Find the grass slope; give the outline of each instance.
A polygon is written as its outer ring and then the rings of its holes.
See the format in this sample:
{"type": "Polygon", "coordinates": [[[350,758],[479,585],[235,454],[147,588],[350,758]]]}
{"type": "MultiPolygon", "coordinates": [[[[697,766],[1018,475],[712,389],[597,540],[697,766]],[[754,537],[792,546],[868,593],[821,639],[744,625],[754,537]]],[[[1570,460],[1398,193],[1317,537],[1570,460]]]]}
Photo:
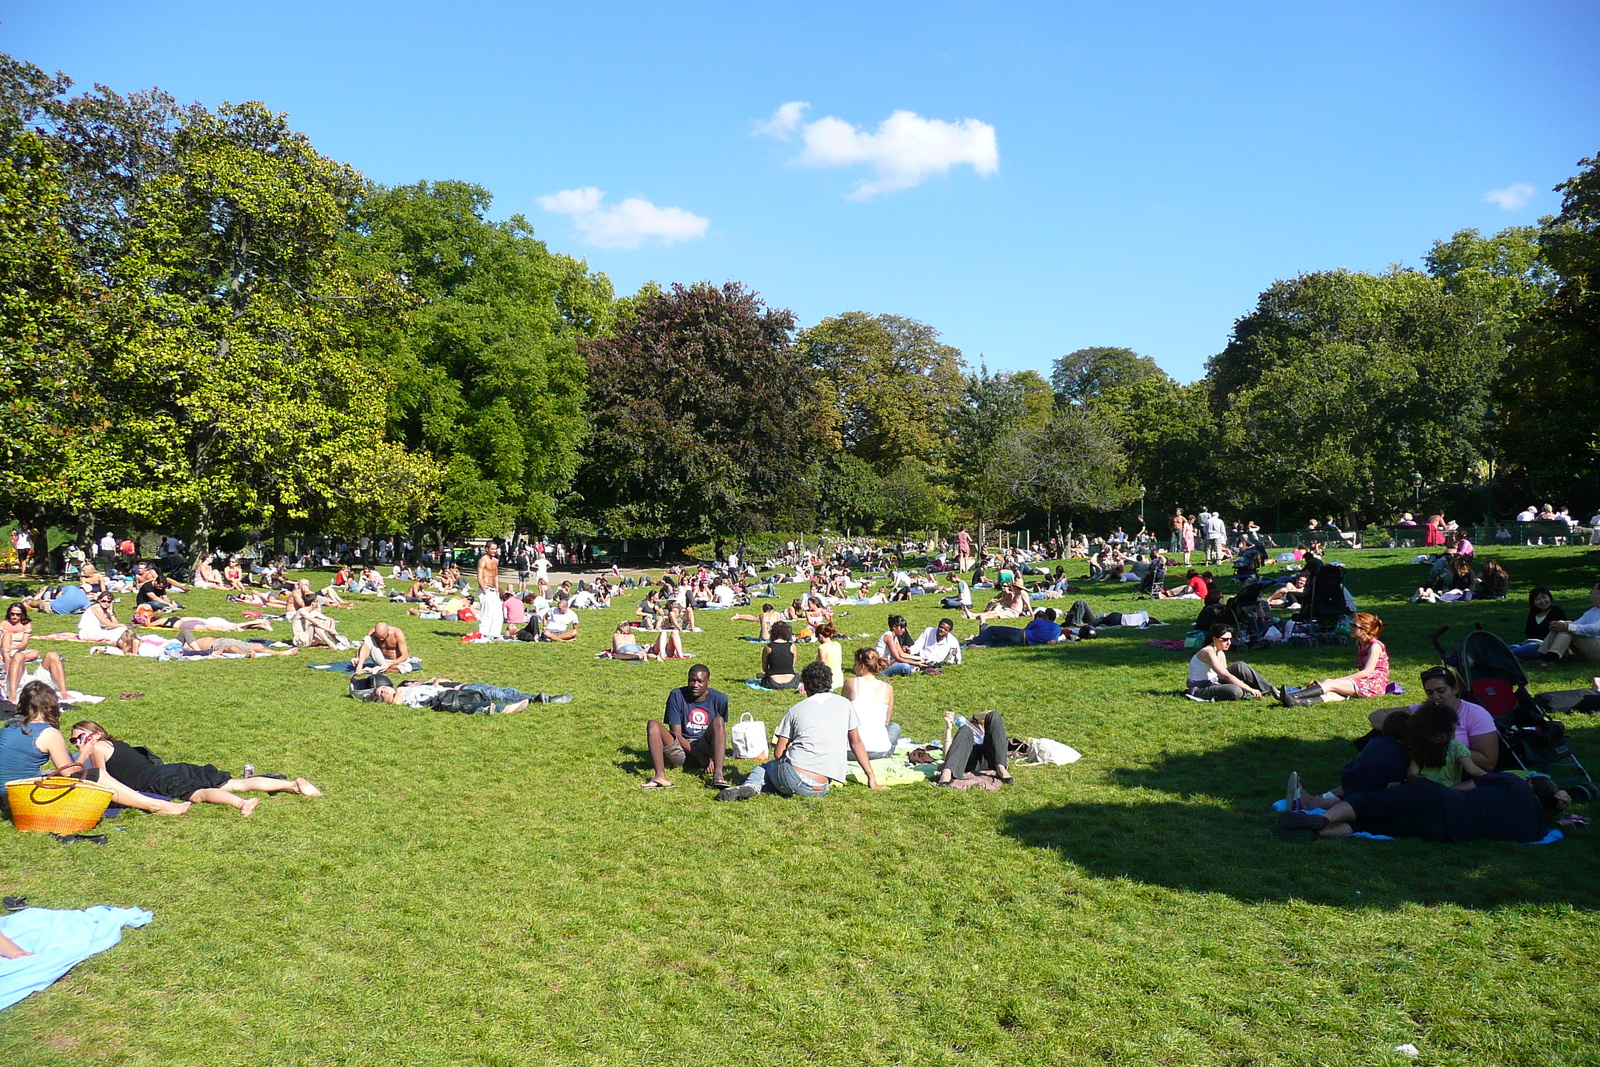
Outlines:
{"type": "MultiPolygon", "coordinates": [[[[715,804],[697,777],[677,773],[672,791],[644,791],[644,729],[688,664],[628,664],[592,659],[628,606],[586,613],[577,645],[461,645],[467,625],[411,620],[405,627],[427,673],[577,693],[575,703],[489,719],[359,704],[344,697],[345,677],[306,670],[306,658],[165,664],[94,657],[65,644],[73,686],[112,697],[88,716],[169,758],[308,775],[328,798],[271,797],[250,820],[209,804],[180,819],[128,814],[108,824],[108,847],[63,846],[44,836],[0,831],[0,889],[45,907],[142,906],[157,920],[0,1016],[0,1064],[276,1064],[791,1064],[1376,1064],[1405,1062],[1394,1047],[1413,1042],[1427,1064],[1593,1064],[1600,1039],[1589,968],[1600,931],[1594,841],[1577,837],[1554,847],[1275,841],[1267,808],[1291,768],[1317,788],[1334,783],[1370,703],[1289,711],[1262,703],[1197,705],[1176,698],[1187,655],[1149,647],[1149,637],[1180,636],[1197,605],[1158,605],[1176,625],[1057,648],[973,650],[966,668],[897,682],[897,715],[913,738],[941,734],[943,710],[1001,710],[1013,735],[1057,737],[1086,754],[1072,768],[1016,768],[1018,784],[997,793],[847,787],[821,799],[715,804]]],[[[1418,606],[1405,603],[1421,572],[1405,552],[1349,553],[1350,583],[1364,606],[1385,616],[1395,678],[1416,693],[1415,672],[1436,659],[1425,636],[1442,621],[1519,634],[1524,603],[1418,606]]],[[[740,638],[754,629],[711,611],[689,645],[733,703],[774,727],[792,697],[747,690],[760,650],[740,638]]],[[[1571,613],[1582,604],[1595,562],[1575,549],[1501,551],[1517,590],[1550,584],[1571,613]]],[[[1271,680],[1294,683],[1350,669],[1352,648],[1272,651],[1249,657],[1271,680]]],[[[840,628],[877,637],[889,607],[854,608],[840,628]]],[[[1568,721],[1580,753],[1600,765],[1600,734],[1586,717],[1568,721]]],[[[351,635],[400,608],[368,601],[340,621],[351,635]]],[[[1582,665],[1540,675],[1542,689],[1588,684],[1582,665]]],[[[1101,609],[1130,607],[1128,586],[1089,598],[1101,609]]],[[[184,596],[191,609],[227,611],[219,593],[184,596]]],[[[913,601],[912,633],[944,613],[913,601]]]]}

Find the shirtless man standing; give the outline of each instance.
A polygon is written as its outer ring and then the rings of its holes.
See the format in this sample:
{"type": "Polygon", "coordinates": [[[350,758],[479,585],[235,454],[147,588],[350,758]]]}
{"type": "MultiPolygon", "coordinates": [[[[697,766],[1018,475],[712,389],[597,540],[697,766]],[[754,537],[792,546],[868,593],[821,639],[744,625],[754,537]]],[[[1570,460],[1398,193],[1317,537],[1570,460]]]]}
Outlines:
{"type": "Polygon", "coordinates": [[[498,586],[499,572],[498,544],[491,541],[478,561],[477,576],[480,589],[478,612],[480,633],[483,637],[498,639],[503,636],[504,624],[504,610],[498,586]]]}
{"type": "Polygon", "coordinates": [[[377,673],[405,673],[411,670],[409,653],[406,638],[402,630],[385,622],[378,622],[363,640],[351,662],[357,673],[369,668],[377,673]]]}

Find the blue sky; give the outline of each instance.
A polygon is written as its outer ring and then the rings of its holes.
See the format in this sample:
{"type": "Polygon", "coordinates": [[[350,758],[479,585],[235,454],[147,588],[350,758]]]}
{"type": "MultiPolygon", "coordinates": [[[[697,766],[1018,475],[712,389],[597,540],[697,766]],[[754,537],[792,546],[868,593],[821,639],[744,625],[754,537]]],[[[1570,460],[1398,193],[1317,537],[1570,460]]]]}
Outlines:
{"type": "Polygon", "coordinates": [[[1592,3],[1096,4],[951,3],[666,5],[489,3],[108,3],[13,0],[0,9],[0,50],[123,92],[158,86],[186,102],[261,101],[289,115],[320,149],[385,184],[460,178],[490,189],[497,218],[522,212],[552,248],[586,258],[625,294],[646,281],[741,280],[809,324],[847,310],[902,314],[931,323],[974,364],[1048,372],[1053,358],[1084,345],[1125,345],[1153,357],[1178,380],[1193,380],[1266,285],[1307,270],[1419,265],[1432,242],[1468,226],[1489,232],[1558,210],[1554,186],[1600,149],[1600,5],[1592,3]]]}

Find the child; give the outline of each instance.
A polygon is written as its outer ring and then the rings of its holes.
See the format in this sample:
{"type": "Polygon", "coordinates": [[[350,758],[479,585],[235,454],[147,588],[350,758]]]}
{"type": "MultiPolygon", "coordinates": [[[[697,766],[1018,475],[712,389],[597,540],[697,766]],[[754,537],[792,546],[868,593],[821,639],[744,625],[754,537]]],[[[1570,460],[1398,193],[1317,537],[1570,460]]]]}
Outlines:
{"type": "Polygon", "coordinates": [[[1424,777],[1448,787],[1457,788],[1487,773],[1474,762],[1470,749],[1456,738],[1457,713],[1447,705],[1432,700],[1419,706],[1407,726],[1403,748],[1410,759],[1406,781],[1424,777]]]}
{"type": "Polygon", "coordinates": [[[1295,806],[1297,797],[1299,810],[1328,809],[1349,794],[1382,790],[1405,779],[1408,772],[1409,759],[1402,745],[1412,716],[1400,709],[1385,717],[1381,731],[1368,740],[1355,760],[1343,767],[1340,786],[1325,794],[1300,793],[1298,776],[1292,773],[1289,794],[1291,811],[1295,806]]]}

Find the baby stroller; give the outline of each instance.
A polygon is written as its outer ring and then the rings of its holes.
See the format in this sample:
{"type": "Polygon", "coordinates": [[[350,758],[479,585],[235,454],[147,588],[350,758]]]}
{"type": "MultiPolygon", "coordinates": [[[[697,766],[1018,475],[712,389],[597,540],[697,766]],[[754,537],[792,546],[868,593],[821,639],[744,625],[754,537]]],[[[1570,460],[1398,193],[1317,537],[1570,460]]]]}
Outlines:
{"type": "Polygon", "coordinates": [[[1233,562],[1234,580],[1247,584],[1257,582],[1260,568],[1266,564],[1268,558],[1266,549],[1261,544],[1250,544],[1233,562]]]}
{"type": "Polygon", "coordinates": [[[1265,634],[1272,624],[1271,614],[1265,602],[1260,598],[1265,584],[1258,581],[1251,583],[1228,600],[1223,610],[1222,619],[1230,623],[1236,630],[1235,646],[1241,648],[1254,649],[1265,645],[1265,634]]]}
{"type": "Polygon", "coordinates": [[[1138,594],[1145,597],[1153,597],[1165,587],[1168,565],[1165,555],[1160,552],[1155,552],[1139,585],[1138,594]]]}
{"type": "MultiPolygon", "coordinates": [[[[1551,718],[1528,691],[1528,679],[1522,665],[1501,638],[1488,630],[1476,629],[1468,634],[1454,653],[1468,696],[1492,714],[1502,741],[1501,766],[1508,769],[1536,770],[1556,778],[1562,787],[1593,781],[1567,742],[1564,724],[1551,718]]],[[[1434,643],[1447,665],[1452,657],[1445,653],[1438,639],[1446,630],[1434,634],[1434,643]]]]}
{"type": "Polygon", "coordinates": [[[1290,642],[1314,647],[1323,643],[1349,644],[1350,618],[1354,615],[1354,604],[1343,584],[1343,564],[1308,560],[1306,589],[1299,609],[1293,616],[1294,627],[1290,642]]]}

